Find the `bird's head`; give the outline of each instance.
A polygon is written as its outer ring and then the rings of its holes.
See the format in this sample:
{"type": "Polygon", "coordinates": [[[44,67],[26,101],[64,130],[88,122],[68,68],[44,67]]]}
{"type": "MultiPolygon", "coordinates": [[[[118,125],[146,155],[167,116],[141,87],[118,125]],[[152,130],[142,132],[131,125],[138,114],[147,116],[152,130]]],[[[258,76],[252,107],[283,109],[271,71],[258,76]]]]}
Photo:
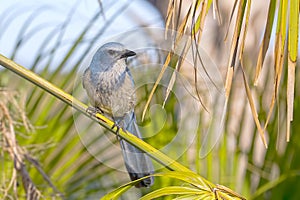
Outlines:
{"type": "Polygon", "coordinates": [[[99,68],[104,71],[109,69],[112,66],[118,61],[123,59],[124,61],[129,57],[134,56],[137,54],[136,53],[132,51],[125,48],[124,45],[121,44],[116,42],[109,42],[111,43],[107,43],[100,47],[96,52],[93,58],[91,65],[91,67],[97,67],[99,71],[99,68]]]}

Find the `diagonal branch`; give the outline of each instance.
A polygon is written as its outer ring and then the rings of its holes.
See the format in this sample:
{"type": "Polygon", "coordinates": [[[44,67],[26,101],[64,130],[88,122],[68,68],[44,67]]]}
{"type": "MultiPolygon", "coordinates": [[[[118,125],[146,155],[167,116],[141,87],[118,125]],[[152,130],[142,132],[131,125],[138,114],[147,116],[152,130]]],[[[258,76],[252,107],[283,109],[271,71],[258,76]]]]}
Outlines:
{"type": "MultiPolygon", "coordinates": [[[[65,92],[56,86],[29,70],[0,54],[0,65],[1,65],[38,86],[47,92],[51,94],[62,101],[93,120],[97,122],[102,126],[106,128],[115,134],[116,134],[116,129],[111,129],[114,123],[114,122],[99,113],[94,116],[92,116],[86,112],[88,106],[75,98],[71,95],[65,92]]],[[[120,137],[139,149],[146,153],[152,158],[163,165],[170,170],[179,171],[183,171],[192,172],[190,170],[161,152],[132,134],[128,132],[124,132],[121,128],[118,133],[120,137]]]]}

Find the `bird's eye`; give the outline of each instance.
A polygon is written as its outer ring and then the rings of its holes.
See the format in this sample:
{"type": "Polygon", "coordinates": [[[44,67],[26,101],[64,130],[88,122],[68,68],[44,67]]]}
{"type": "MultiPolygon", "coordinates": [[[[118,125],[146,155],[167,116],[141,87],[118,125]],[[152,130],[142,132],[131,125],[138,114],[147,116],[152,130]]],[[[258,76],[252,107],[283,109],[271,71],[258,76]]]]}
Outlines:
{"type": "Polygon", "coordinates": [[[115,54],[114,53],[114,51],[112,50],[108,50],[108,53],[111,55],[115,54]]]}

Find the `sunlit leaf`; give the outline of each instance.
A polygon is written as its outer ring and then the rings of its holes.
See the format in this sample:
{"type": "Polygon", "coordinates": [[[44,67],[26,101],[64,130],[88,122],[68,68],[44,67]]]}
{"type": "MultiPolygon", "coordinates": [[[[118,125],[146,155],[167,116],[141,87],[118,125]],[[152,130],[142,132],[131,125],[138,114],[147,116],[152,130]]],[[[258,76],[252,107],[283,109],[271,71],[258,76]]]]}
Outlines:
{"type": "Polygon", "coordinates": [[[273,26],[274,19],[276,6],[276,0],[270,0],[268,14],[267,23],[266,21],[266,26],[264,34],[263,40],[261,43],[258,57],[256,69],[255,78],[254,80],[256,86],[257,85],[258,79],[262,68],[266,53],[269,47],[270,37],[271,37],[271,33],[273,26]]]}

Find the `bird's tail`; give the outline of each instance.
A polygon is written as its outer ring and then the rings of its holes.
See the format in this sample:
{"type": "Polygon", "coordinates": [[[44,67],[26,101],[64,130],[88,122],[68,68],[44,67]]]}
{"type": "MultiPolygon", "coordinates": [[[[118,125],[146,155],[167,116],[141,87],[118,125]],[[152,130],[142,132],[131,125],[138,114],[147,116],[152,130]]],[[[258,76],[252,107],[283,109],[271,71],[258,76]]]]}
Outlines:
{"type": "MultiPolygon", "coordinates": [[[[154,170],[153,165],[149,157],[144,153],[127,142],[121,138],[120,142],[126,167],[128,172],[131,179],[131,180],[135,180],[143,177],[152,174],[154,170]]],[[[134,114],[133,112],[124,118],[124,128],[129,132],[140,138],[142,138],[138,127],[136,123],[136,119],[134,114]]],[[[152,185],[154,181],[153,177],[149,177],[149,178],[143,180],[136,185],[136,187],[148,187],[152,185]]]]}

